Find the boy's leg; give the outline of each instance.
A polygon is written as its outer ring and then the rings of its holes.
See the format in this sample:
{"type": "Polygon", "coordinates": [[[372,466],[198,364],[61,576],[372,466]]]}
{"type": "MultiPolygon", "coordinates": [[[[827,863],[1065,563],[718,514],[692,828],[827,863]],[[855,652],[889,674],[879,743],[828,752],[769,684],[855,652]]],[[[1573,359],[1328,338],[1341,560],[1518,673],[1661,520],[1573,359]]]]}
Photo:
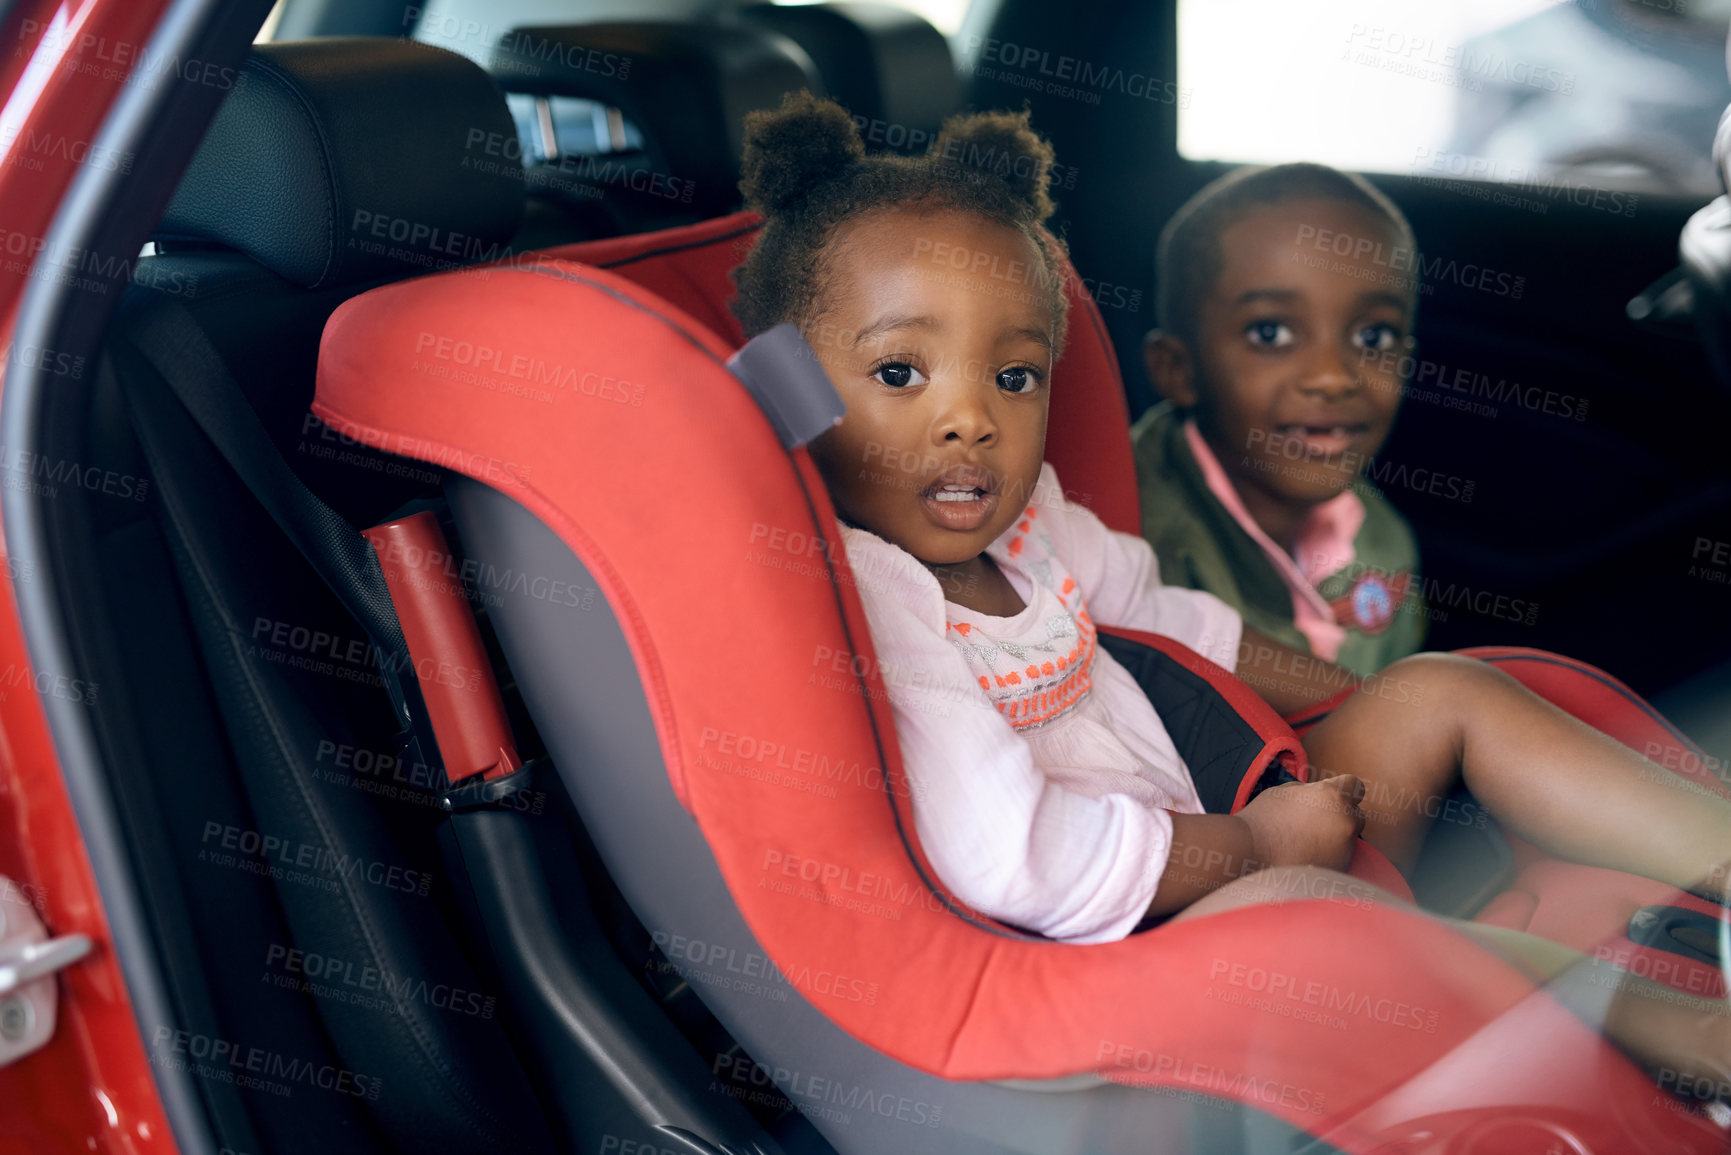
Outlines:
{"type": "Polygon", "coordinates": [[[1307,733],[1303,741],[1310,761],[1322,774],[1352,773],[1366,782],[1364,837],[1405,873],[1411,870],[1433,819],[1457,779],[1463,779],[1475,798],[1516,834],[1570,861],[1630,871],[1681,887],[1724,884],[1724,865],[1731,856],[1731,803],[1677,788],[1674,776],[1537,696],[1491,665],[1451,654],[1424,654],[1394,663],[1307,733]]]}

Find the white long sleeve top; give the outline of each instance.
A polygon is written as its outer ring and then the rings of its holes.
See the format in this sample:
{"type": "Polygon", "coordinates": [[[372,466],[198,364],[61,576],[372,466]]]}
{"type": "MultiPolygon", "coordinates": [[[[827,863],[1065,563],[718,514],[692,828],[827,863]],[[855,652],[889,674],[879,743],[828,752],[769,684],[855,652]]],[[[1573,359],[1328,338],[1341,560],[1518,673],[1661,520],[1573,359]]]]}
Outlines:
{"type": "Polygon", "coordinates": [[[1150,905],[1172,845],[1172,812],[1202,813],[1197,791],[1162,722],[1129,673],[1096,643],[1096,623],[1171,636],[1231,671],[1243,629],[1239,614],[1209,593],[1161,585],[1156,555],[1142,538],[1108,530],[1089,510],[1066,501],[1052,466],[1046,464],[1023,517],[986,550],[1026,604],[1022,612],[1007,618],[982,615],[946,600],[937,578],[911,555],[868,531],[844,526],[844,545],[861,595],[895,721],[921,845],[941,879],[961,900],[988,915],[1060,940],[1106,942],[1126,936],[1150,905]]]}

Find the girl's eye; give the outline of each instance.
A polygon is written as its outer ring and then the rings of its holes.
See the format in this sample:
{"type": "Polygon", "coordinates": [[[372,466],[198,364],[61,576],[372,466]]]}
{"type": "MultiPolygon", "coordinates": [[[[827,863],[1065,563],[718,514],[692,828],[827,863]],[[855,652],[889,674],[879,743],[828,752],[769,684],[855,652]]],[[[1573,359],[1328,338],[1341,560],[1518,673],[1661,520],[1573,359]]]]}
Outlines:
{"type": "Polygon", "coordinates": [[[1256,320],[1247,325],[1244,333],[1252,346],[1271,348],[1288,346],[1294,343],[1295,336],[1291,328],[1282,322],[1271,320],[1256,320]]]}
{"type": "Polygon", "coordinates": [[[1038,387],[1040,376],[1038,371],[1026,366],[1011,366],[1000,371],[996,379],[998,387],[1003,391],[1015,394],[1032,392],[1038,387]]]}
{"type": "Polygon", "coordinates": [[[926,377],[917,369],[906,362],[892,361],[878,366],[871,376],[887,386],[898,389],[926,383],[926,377]]]}
{"type": "Polygon", "coordinates": [[[1362,327],[1353,336],[1354,344],[1371,351],[1382,352],[1393,350],[1401,342],[1401,334],[1395,326],[1385,323],[1380,323],[1362,327]]]}

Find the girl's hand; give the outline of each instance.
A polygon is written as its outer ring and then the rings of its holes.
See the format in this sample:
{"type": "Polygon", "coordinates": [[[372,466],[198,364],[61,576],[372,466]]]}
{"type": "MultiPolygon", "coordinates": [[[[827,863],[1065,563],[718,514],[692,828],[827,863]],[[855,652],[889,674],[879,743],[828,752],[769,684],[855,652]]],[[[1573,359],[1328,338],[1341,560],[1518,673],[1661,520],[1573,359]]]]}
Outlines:
{"type": "Polygon", "coordinates": [[[1354,775],[1342,774],[1309,783],[1290,783],[1264,790],[1236,815],[1250,826],[1258,860],[1269,866],[1315,865],[1343,871],[1352,857],[1354,841],[1362,831],[1366,819],[1359,805],[1365,793],[1364,783],[1354,775]]]}

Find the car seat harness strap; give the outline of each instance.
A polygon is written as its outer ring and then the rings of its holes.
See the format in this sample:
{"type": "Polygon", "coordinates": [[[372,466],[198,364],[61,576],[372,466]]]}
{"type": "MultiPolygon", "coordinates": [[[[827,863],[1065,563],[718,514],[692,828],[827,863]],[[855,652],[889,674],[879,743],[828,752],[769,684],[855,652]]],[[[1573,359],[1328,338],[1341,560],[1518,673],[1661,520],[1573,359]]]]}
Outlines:
{"type": "Polygon", "coordinates": [[[181,306],[171,305],[152,311],[149,324],[129,326],[125,339],[156,370],[217,450],[338,599],[371,636],[381,677],[399,728],[398,742],[410,763],[444,768],[417,678],[403,674],[415,670],[389,588],[372,545],[354,527],[311,492],[289,468],[208,336],[181,306]]]}

